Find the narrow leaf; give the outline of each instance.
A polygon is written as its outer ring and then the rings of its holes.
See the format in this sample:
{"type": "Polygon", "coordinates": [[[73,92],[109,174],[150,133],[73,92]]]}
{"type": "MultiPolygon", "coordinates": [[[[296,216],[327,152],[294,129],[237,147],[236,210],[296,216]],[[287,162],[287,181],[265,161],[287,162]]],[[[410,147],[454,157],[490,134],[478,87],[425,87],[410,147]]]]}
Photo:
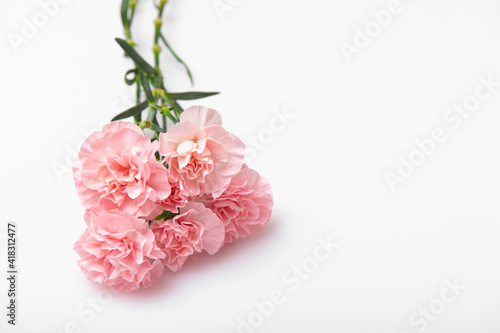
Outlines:
{"type": "Polygon", "coordinates": [[[149,109],[149,113],[148,114],[147,119],[153,123],[156,119],[156,111],[155,109],[150,107],[149,109]]]}
{"type": "MultiPolygon", "coordinates": [[[[166,116],[175,124],[179,122],[179,120],[174,117],[171,113],[169,109],[166,107],[164,107],[161,109],[161,113],[165,116],[166,116]]],[[[164,126],[166,126],[166,122],[165,121],[164,126]]]]}
{"type": "Polygon", "coordinates": [[[166,116],[175,124],[179,122],[171,113],[166,113],[166,116]]]}
{"type": "Polygon", "coordinates": [[[123,26],[127,26],[129,25],[128,18],[128,9],[130,0],[123,0],[121,6],[121,17],[123,25],[123,26]]]}
{"type": "Polygon", "coordinates": [[[128,55],[133,59],[137,66],[138,67],[143,70],[147,73],[151,75],[155,75],[156,73],[155,69],[144,60],[137,52],[137,51],[124,40],[119,38],[115,38],[115,39],[125,52],[128,55]]]}
{"type": "Polygon", "coordinates": [[[169,98],[176,100],[190,100],[199,99],[219,94],[219,92],[185,92],[181,93],[168,93],[169,98]]]}
{"type": "Polygon", "coordinates": [[[148,101],[153,102],[154,100],[154,99],[149,83],[146,78],[143,74],[144,73],[140,72],[140,80],[145,92],[148,101]]]}
{"type": "Polygon", "coordinates": [[[177,61],[184,66],[185,69],[190,80],[191,84],[194,84],[193,78],[190,70],[186,63],[178,56],[169,44],[163,34],[160,34],[160,37],[163,42],[177,61]]]}
{"type": "Polygon", "coordinates": [[[141,112],[148,107],[148,101],[144,101],[134,106],[114,117],[111,121],[114,121],[124,119],[135,115],[141,112]]]}
{"type": "Polygon", "coordinates": [[[177,117],[178,119],[180,115],[183,111],[183,108],[178,104],[176,100],[168,98],[168,100],[175,113],[177,117]]]}
{"type": "Polygon", "coordinates": [[[158,133],[163,133],[164,131],[160,126],[153,123],[150,128],[153,132],[154,131],[158,133]]]}
{"type": "Polygon", "coordinates": [[[136,81],[137,70],[136,69],[132,69],[128,71],[127,71],[125,75],[125,81],[127,85],[131,85],[135,83],[136,81]],[[133,78],[129,78],[130,73],[131,74],[134,73],[134,77],[133,78]]]}

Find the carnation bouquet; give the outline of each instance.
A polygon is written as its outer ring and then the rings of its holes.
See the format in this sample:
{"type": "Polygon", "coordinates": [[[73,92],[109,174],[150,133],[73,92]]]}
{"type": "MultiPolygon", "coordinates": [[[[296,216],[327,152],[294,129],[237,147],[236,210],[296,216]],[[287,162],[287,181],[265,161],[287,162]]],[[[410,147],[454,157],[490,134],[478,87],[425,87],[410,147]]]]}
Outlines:
{"type": "Polygon", "coordinates": [[[168,0],[162,0],[155,4],[157,9],[153,47],[154,65],[150,65],[137,51],[130,31],[138,0],[122,0],[121,12],[125,39],[115,39],[135,66],[126,72],[125,83],[135,87],[137,104],[113,118],[103,129],[90,135],[82,145],[73,167],[75,186],[82,205],[86,210],[84,218],[87,228],[74,245],[74,249],[80,258],[78,264],[87,279],[124,291],[131,291],[154,285],[161,277],[166,268],[177,273],[191,256],[206,253],[213,255],[222,248],[265,228],[271,217],[273,198],[269,183],[254,170],[244,164],[245,144],[222,126],[221,115],[214,109],[202,106],[192,106],[184,110],[178,101],[199,99],[216,94],[211,92],[190,92],[174,93],[167,91],[159,64],[162,47],[168,50],[185,69],[192,83],[192,76],[188,67],[170,46],[162,32],[162,15],[168,0]],[[122,120],[133,117],[133,122],[122,120]]]}

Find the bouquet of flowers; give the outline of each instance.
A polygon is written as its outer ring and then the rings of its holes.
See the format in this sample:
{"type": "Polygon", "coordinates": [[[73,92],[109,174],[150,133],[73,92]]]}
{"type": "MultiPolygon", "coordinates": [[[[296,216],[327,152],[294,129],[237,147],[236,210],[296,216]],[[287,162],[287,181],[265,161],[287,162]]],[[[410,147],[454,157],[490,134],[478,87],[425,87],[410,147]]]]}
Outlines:
{"type": "Polygon", "coordinates": [[[222,126],[221,116],[216,110],[201,106],[193,106],[183,110],[177,101],[198,99],[216,94],[201,92],[170,93],[165,87],[159,65],[160,41],[185,68],[192,82],[190,70],[172,49],[161,32],[162,23],[161,16],[167,1],[162,0],[157,4],[158,16],[155,20],[155,33],[153,50],[155,65],[151,66],[136,50],[130,29],[137,4],[135,0],[123,0],[121,10],[122,21],[126,39],[115,39],[136,66],[125,74],[125,83],[136,86],[137,105],[121,113],[101,130],[90,135],[82,145],[73,167],[73,172],[76,190],[86,211],[84,217],[87,228],[73,247],[81,259],[77,263],[88,279],[126,292],[154,285],[160,278],[165,268],[177,273],[190,257],[205,252],[212,256],[222,248],[265,228],[271,218],[273,198],[269,183],[244,163],[245,144],[222,126]],[[134,123],[121,120],[133,116],[134,123]],[[147,118],[143,120],[142,115],[147,108],[147,118]]]}

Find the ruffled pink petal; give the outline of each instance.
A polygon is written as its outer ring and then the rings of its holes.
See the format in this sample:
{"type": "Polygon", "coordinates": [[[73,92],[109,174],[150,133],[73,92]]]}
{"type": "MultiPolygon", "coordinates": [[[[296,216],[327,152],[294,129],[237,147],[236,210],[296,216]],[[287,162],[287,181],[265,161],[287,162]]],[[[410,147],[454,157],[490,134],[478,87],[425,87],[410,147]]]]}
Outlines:
{"type": "Polygon", "coordinates": [[[203,203],[208,207],[224,222],[225,230],[225,244],[231,244],[239,238],[245,238],[256,232],[263,230],[269,222],[272,213],[273,199],[271,188],[268,182],[255,171],[243,165],[242,169],[232,178],[230,184],[221,195],[215,198],[211,195],[205,195],[196,200],[203,203]]]}
{"type": "Polygon", "coordinates": [[[201,238],[203,243],[203,248],[208,254],[212,255],[219,251],[222,246],[223,247],[225,234],[224,225],[223,221],[214,213],[210,210],[205,208],[205,207],[202,203],[190,202],[185,205],[181,212],[188,210],[196,210],[198,213],[198,219],[204,226],[204,230],[203,234],[201,238]]]}
{"type": "Polygon", "coordinates": [[[173,154],[177,150],[177,146],[184,141],[192,140],[205,135],[201,131],[199,127],[189,122],[181,122],[176,124],[169,129],[167,133],[161,133],[159,138],[160,144],[160,154],[164,156],[169,156],[173,154]]]}
{"type": "Polygon", "coordinates": [[[157,203],[161,200],[167,198],[170,192],[166,168],[156,160],[155,153],[160,143],[151,143],[138,126],[127,122],[117,122],[105,126],[103,130],[92,134],[83,144],[78,157],[73,167],[76,190],[80,197],[82,205],[87,209],[100,208],[108,211],[116,209],[134,216],[149,216],[158,212],[157,203]]]}
{"type": "Polygon", "coordinates": [[[180,122],[190,122],[201,128],[214,125],[222,126],[222,120],[220,114],[216,110],[209,108],[201,106],[191,106],[183,111],[180,117],[180,122]]]}
{"type": "Polygon", "coordinates": [[[110,212],[90,210],[85,214],[88,221],[88,228],[75,244],[74,249],[81,258],[78,263],[84,275],[90,280],[110,286],[122,291],[131,291],[137,289],[141,286],[148,287],[157,282],[164,269],[160,260],[165,258],[165,254],[157,247],[153,233],[147,225],[146,221],[138,219],[130,215],[117,211],[110,212]]]}
{"type": "Polygon", "coordinates": [[[163,262],[166,267],[175,272],[179,271],[191,255],[205,251],[210,254],[213,254],[219,250],[224,242],[224,223],[211,210],[207,208],[201,203],[196,202],[194,203],[188,203],[181,209],[181,213],[172,219],[164,221],[157,221],[150,227],[156,239],[156,243],[166,256],[163,262]]]}
{"type": "Polygon", "coordinates": [[[166,133],[160,135],[160,153],[165,157],[165,161],[169,166],[170,175],[178,184],[182,192],[188,196],[197,196],[204,193],[211,193],[216,197],[220,195],[229,184],[232,176],[238,172],[242,165],[245,152],[245,145],[239,139],[222,128],[220,116],[215,110],[203,107],[194,107],[186,110],[181,116],[181,121],[166,133]]]}

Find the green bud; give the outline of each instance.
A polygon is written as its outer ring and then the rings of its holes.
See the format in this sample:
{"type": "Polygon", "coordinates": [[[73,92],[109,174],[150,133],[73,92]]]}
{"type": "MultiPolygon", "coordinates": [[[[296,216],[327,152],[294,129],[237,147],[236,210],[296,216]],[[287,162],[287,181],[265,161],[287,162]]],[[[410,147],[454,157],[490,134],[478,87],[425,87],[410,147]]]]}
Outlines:
{"type": "Polygon", "coordinates": [[[159,54],[161,50],[160,46],[157,44],[155,44],[152,49],[154,53],[155,54],[159,54]]]}
{"type": "Polygon", "coordinates": [[[152,122],[148,120],[144,120],[142,121],[138,124],[141,129],[150,128],[152,124],[152,122]]]}

